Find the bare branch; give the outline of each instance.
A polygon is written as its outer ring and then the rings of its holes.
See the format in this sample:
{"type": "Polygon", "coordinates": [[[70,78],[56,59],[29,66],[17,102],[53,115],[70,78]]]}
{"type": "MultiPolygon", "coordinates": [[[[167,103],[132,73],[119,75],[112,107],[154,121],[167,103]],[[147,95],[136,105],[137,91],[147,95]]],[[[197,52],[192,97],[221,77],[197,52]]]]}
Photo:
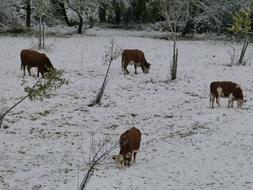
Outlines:
{"type": "MultiPolygon", "coordinates": [[[[84,190],[89,180],[92,176],[94,172],[95,167],[96,167],[102,164],[105,159],[108,158],[109,154],[118,147],[118,142],[112,142],[107,138],[106,138],[101,141],[97,142],[92,138],[92,140],[90,150],[94,151],[93,152],[92,155],[92,159],[89,158],[90,161],[89,162],[87,165],[87,172],[85,176],[80,185],[79,190],[84,190]]],[[[91,153],[92,152],[88,153],[91,154],[91,153]]]]}

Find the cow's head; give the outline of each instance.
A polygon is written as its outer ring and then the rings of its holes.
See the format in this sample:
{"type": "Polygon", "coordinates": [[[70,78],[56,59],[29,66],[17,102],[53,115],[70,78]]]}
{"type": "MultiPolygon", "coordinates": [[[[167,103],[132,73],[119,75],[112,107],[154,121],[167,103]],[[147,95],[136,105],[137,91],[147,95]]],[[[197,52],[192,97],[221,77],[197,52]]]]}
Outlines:
{"type": "Polygon", "coordinates": [[[246,102],[248,101],[246,100],[238,99],[237,104],[237,108],[242,108],[242,105],[246,102]]]}
{"type": "Polygon", "coordinates": [[[124,158],[122,154],[117,154],[119,155],[115,155],[111,158],[115,161],[116,164],[116,167],[122,169],[124,166],[124,158]]]}
{"type": "Polygon", "coordinates": [[[143,73],[149,73],[150,67],[151,64],[149,63],[145,63],[143,67],[142,66],[143,73]]]}

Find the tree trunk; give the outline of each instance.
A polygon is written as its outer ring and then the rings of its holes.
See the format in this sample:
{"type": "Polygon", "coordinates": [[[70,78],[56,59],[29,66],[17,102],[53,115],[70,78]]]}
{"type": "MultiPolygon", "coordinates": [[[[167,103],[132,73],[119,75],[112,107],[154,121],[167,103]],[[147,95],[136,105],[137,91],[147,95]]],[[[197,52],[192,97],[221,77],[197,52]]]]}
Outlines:
{"type": "Polygon", "coordinates": [[[176,41],[173,41],[173,57],[171,69],[171,80],[175,80],[177,76],[177,70],[178,54],[178,49],[176,47],[176,41]]]}
{"type": "Polygon", "coordinates": [[[39,19],[39,41],[38,48],[41,49],[42,47],[42,16],[40,16],[39,19]]]}
{"type": "Polygon", "coordinates": [[[45,50],[45,22],[43,18],[42,34],[43,34],[42,37],[42,49],[45,50]]]}
{"type": "Polygon", "coordinates": [[[26,0],[26,27],[29,28],[30,28],[31,24],[31,0],[26,0]]]}
{"type": "Polygon", "coordinates": [[[65,4],[62,2],[58,0],[52,0],[52,3],[55,5],[56,9],[55,7],[56,11],[56,15],[63,17],[64,20],[68,26],[71,26],[71,24],[68,18],[66,11],[65,4]]]}
{"type": "MultiPolygon", "coordinates": [[[[0,113],[0,129],[3,121],[3,120],[7,113],[8,113],[14,108],[18,105],[28,97],[29,97],[29,94],[28,94],[25,96],[19,101],[6,111],[5,112],[2,116],[0,113]]],[[[36,81],[35,85],[37,83],[36,81]]]]}
{"type": "Polygon", "coordinates": [[[83,23],[83,19],[81,14],[79,13],[78,12],[79,22],[78,29],[77,33],[80,34],[82,34],[83,23]]]}
{"type": "Polygon", "coordinates": [[[245,55],[249,42],[249,41],[246,40],[248,39],[245,39],[242,50],[241,51],[240,57],[238,63],[238,65],[242,65],[243,61],[243,59],[245,55]]]}
{"type": "Polygon", "coordinates": [[[99,10],[99,20],[101,23],[106,22],[106,5],[104,3],[100,3],[99,10]]]}
{"type": "Polygon", "coordinates": [[[186,36],[187,33],[188,35],[193,27],[193,20],[191,19],[189,19],[186,24],[183,30],[181,35],[182,37],[186,36]]]}

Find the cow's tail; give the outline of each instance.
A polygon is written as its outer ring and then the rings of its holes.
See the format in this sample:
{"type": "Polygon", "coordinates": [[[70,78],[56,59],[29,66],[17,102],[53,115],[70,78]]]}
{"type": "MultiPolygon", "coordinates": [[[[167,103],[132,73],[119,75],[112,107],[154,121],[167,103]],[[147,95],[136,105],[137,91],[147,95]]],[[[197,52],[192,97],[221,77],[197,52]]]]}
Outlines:
{"type": "Polygon", "coordinates": [[[124,58],[124,54],[122,54],[121,67],[122,65],[122,72],[124,72],[124,63],[125,59],[124,58]]]}

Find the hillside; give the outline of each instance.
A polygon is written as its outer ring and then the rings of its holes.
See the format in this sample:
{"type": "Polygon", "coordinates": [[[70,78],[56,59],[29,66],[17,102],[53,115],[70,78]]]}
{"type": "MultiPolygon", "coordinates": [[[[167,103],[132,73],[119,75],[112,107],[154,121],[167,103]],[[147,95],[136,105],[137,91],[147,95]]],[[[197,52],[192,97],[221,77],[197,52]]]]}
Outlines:
{"type": "MultiPolygon", "coordinates": [[[[221,189],[240,190],[253,188],[253,131],[252,124],[253,92],[252,87],[253,81],[252,54],[253,48],[250,44],[247,56],[249,65],[244,66],[226,66],[230,61],[229,51],[234,46],[239,54],[241,44],[219,41],[178,41],[179,54],[178,79],[172,82],[168,82],[169,66],[172,55],[172,42],[163,40],[123,35],[97,35],[91,36],[76,36],[69,38],[47,38],[47,54],[56,68],[65,70],[64,77],[71,82],[56,91],[54,95],[42,101],[31,101],[27,100],[14,109],[5,119],[3,124],[5,128],[0,128],[0,189],[7,190],[40,190],[59,189],[64,190],[77,189],[78,177],[78,167],[80,167],[80,181],[85,172],[85,162],[88,158],[91,139],[102,139],[106,136],[116,142],[121,133],[131,127],[138,127],[143,133],[140,151],[137,155],[137,162],[129,168],[118,170],[110,158],[96,170],[88,185],[87,189],[91,190],[100,189],[143,189],[147,190],[160,189],[194,189],[217,190],[221,189]],[[95,96],[103,80],[107,67],[102,61],[103,54],[109,45],[112,38],[119,47],[126,48],[136,48],[144,51],[147,59],[151,64],[150,74],[143,74],[139,67],[137,76],[134,72],[134,66],[129,66],[130,75],[123,75],[119,58],[113,62],[107,87],[100,106],[91,107],[87,106],[95,96]],[[209,83],[216,80],[231,80],[238,83],[242,86],[247,102],[242,109],[227,109],[227,99],[222,99],[221,108],[209,109],[209,83]]],[[[0,37],[0,92],[2,100],[1,107],[12,105],[25,95],[24,88],[21,84],[30,85],[34,83],[35,79],[27,75],[23,78],[23,73],[20,69],[20,59],[19,54],[21,49],[34,47],[38,39],[25,37],[0,37]]],[[[36,69],[32,69],[32,73],[36,74],[36,69]]],[[[118,148],[112,155],[118,153],[118,148]]]]}

